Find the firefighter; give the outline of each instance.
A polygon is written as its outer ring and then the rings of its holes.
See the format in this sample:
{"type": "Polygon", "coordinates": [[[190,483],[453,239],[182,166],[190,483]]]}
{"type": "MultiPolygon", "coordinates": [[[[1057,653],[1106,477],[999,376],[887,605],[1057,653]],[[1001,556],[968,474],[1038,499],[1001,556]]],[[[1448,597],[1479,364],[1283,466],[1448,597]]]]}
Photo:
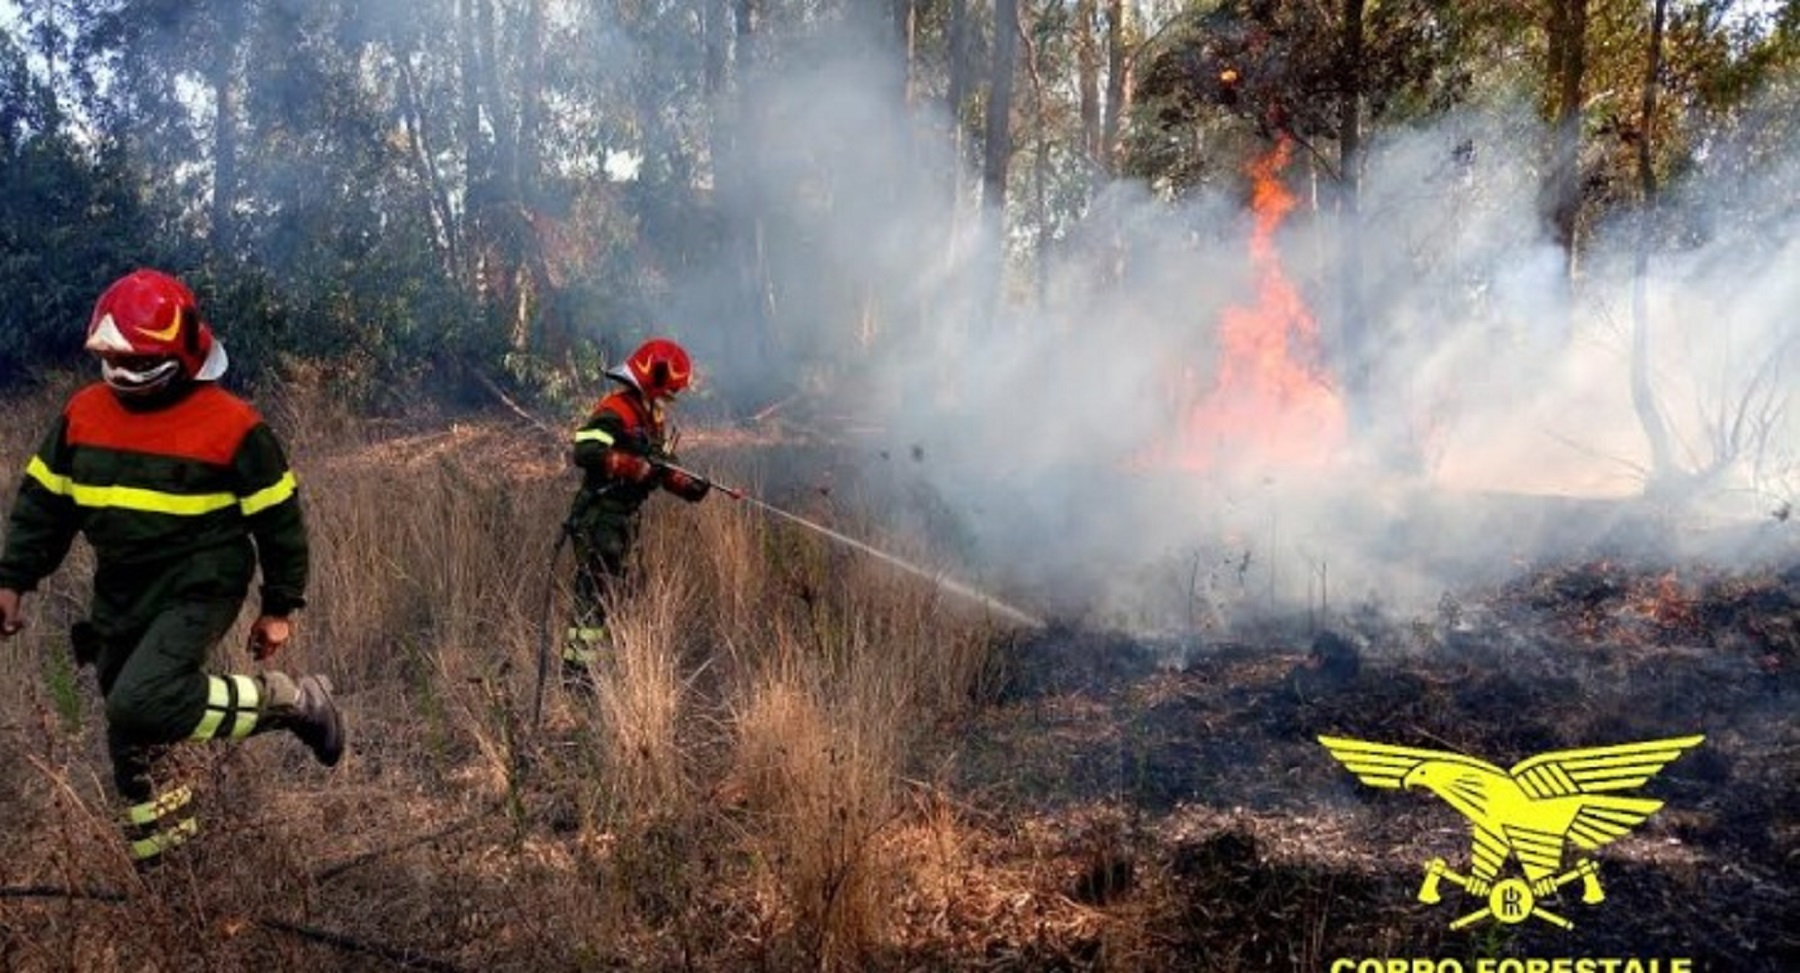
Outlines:
{"type": "Polygon", "coordinates": [[[207,653],[232,627],[260,566],[259,612],[249,632],[249,651],[260,662],[273,658],[291,637],[291,614],[303,607],[309,551],[295,479],[276,436],[251,406],[214,384],[228,367],[225,349],[201,317],[194,295],[181,281],[155,270],[138,270],[116,281],[99,297],[88,324],[85,348],[99,359],[101,380],[74,392],[23,473],[0,556],[0,638],[22,629],[21,597],[59,567],[77,533],[85,535],[96,558],[89,617],[72,627],[71,640],[79,665],[94,665],[104,700],[108,744],[130,857],[142,870],[198,832],[190,788],[161,774],[158,757],[172,744],[186,740],[233,740],[272,730],[289,730],[327,767],[339,762],[346,731],[326,678],[267,670],[254,675],[210,673],[207,653]]]}
{"type": "Polygon", "coordinates": [[[584,424],[574,433],[572,462],[583,471],[583,482],[573,502],[566,526],[572,538],[577,562],[572,622],[565,635],[562,657],[565,682],[578,687],[590,686],[588,667],[612,646],[607,624],[608,603],[620,596],[629,576],[629,558],[635,542],[641,505],[660,487],[690,502],[702,501],[711,488],[708,482],[662,465],[675,462],[666,416],[668,405],[689,385],[693,366],[684,348],[669,339],[652,338],[604,375],[621,386],[599,400],[584,424]]]}

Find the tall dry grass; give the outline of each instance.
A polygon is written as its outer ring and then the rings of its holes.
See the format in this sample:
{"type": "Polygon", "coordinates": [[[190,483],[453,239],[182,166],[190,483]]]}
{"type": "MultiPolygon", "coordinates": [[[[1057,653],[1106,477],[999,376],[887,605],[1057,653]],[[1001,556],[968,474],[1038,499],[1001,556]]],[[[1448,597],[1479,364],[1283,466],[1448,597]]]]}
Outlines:
{"type": "MultiPolygon", "coordinates": [[[[282,963],[382,968],[397,962],[446,968],[865,968],[888,950],[890,901],[913,878],[885,845],[917,805],[903,790],[917,742],[970,703],[996,633],[924,584],[718,497],[694,507],[660,496],[646,509],[638,586],[615,610],[616,649],[596,667],[591,697],[550,686],[542,725],[531,720],[539,651],[564,622],[571,554],[554,546],[574,483],[557,440],[522,422],[472,422],[412,430],[370,428],[322,394],[297,390],[264,411],[288,444],[303,490],[313,549],[313,583],[282,668],[330,675],[354,734],[346,762],[328,773],[286,739],[182,749],[182,774],[199,786],[205,834],[150,880],[132,874],[111,830],[99,704],[91,676],[67,666],[64,627],[81,611],[90,563],[81,552],[27,604],[34,627],[0,646],[0,662],[26,677],[0,683],[1,782],[13,820],[0,839],[0,885],[43,893],[0,899],[0,966],[24,969],[238,969],[282,963]]],[[[13,481],[66,389],[6,405],[0,464],[13,481]]],[[[241,623],[215,655],[218,669],[249,671],[241,623]]],[[[862,534],[872,529],[851,509],[806,511],[862,534]]],[[[915,543],[885,538],[898,555],[927,557],[915,543]]]]}

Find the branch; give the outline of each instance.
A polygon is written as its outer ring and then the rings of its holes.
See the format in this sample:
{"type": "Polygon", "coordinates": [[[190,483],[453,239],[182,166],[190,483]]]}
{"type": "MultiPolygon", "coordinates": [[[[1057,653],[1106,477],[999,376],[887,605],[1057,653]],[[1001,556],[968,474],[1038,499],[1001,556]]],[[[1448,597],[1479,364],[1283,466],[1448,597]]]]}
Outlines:
{"type": "Polygon", "coordinates": [[[477,370],[471,370],[477,381],[511,411],[559,442],[563,440],[564,434],[528,411],[509,396],[485,374],[477,370]]]}
{"type": "Polygon", "coordinates": [[[338,933],[267,917],[255,919],[257,924],[273,931],[283,932],[345,951],[378,957],[389,961],[402,968],[428,970],[437,973],[460,973],[461,968],[447,961],[419,954],[415,950],[361,940],[338,933]]]}

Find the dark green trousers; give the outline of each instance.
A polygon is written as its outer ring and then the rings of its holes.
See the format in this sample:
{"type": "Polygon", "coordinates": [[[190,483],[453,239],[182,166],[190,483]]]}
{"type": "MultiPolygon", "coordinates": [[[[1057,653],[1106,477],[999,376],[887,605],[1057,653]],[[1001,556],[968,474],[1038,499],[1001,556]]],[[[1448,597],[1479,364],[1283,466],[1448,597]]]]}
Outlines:
{"type": "MultiPolygon", "coordinates": [[[[160,746],[197,737],[222,683],[226,696],[236,696],[241,685],[234,679],[209,676],[204,669],[210,652],[234,623],[242,602],[231,598],[175,603],[152,616],[139,632],[97,633],[97,673],[105,701],[109,750],[113,761],[115,781],[122,796],[133,802],[149,799],[149,768],[160,746]]],[[[219,721],[229,730],[235,726],[239,699],[226,699],[232,718],[219,721]]]]}
{"type": "Polygon", "coordinates": [[[637,516],[607,510],[595,510],[571,523],[576,565],[576,574],[572,600],[573,617],[565,639],[564,660],[574,664],[585,664],[593,661],[610,640],[607,625],[609,604],[624,593],[631,576],[630,559],[637,532],[637,516]]]}

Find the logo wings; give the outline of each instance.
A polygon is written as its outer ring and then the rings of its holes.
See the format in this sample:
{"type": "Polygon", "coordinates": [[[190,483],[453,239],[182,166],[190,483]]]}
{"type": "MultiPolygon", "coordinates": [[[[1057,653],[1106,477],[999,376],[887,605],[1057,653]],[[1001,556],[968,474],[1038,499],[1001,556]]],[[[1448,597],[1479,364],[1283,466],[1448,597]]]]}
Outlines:
{"type": "MultiPolygon", "coordinates": [[[[1365,785],[1387,789],[1399,788],[1410,772],[1426,764],[1439,763],[1465,767],[1508,777],[1532,803],[1633,789],[1642,785],[1674,759],[1704,741],[1703,734],[1631,743],[1551,752],[1531,757],[1504,771],[1490,763],[1452,751],[1405,747],[1323,735],[1318,741],[1365,785]]],[[[1578,846],[1592,850],[1625,834],[1661,806],[1661,801],[1602,799],[1579,801],[1580,808],[1569,822],[1565,836],[1578,846]]]]}

